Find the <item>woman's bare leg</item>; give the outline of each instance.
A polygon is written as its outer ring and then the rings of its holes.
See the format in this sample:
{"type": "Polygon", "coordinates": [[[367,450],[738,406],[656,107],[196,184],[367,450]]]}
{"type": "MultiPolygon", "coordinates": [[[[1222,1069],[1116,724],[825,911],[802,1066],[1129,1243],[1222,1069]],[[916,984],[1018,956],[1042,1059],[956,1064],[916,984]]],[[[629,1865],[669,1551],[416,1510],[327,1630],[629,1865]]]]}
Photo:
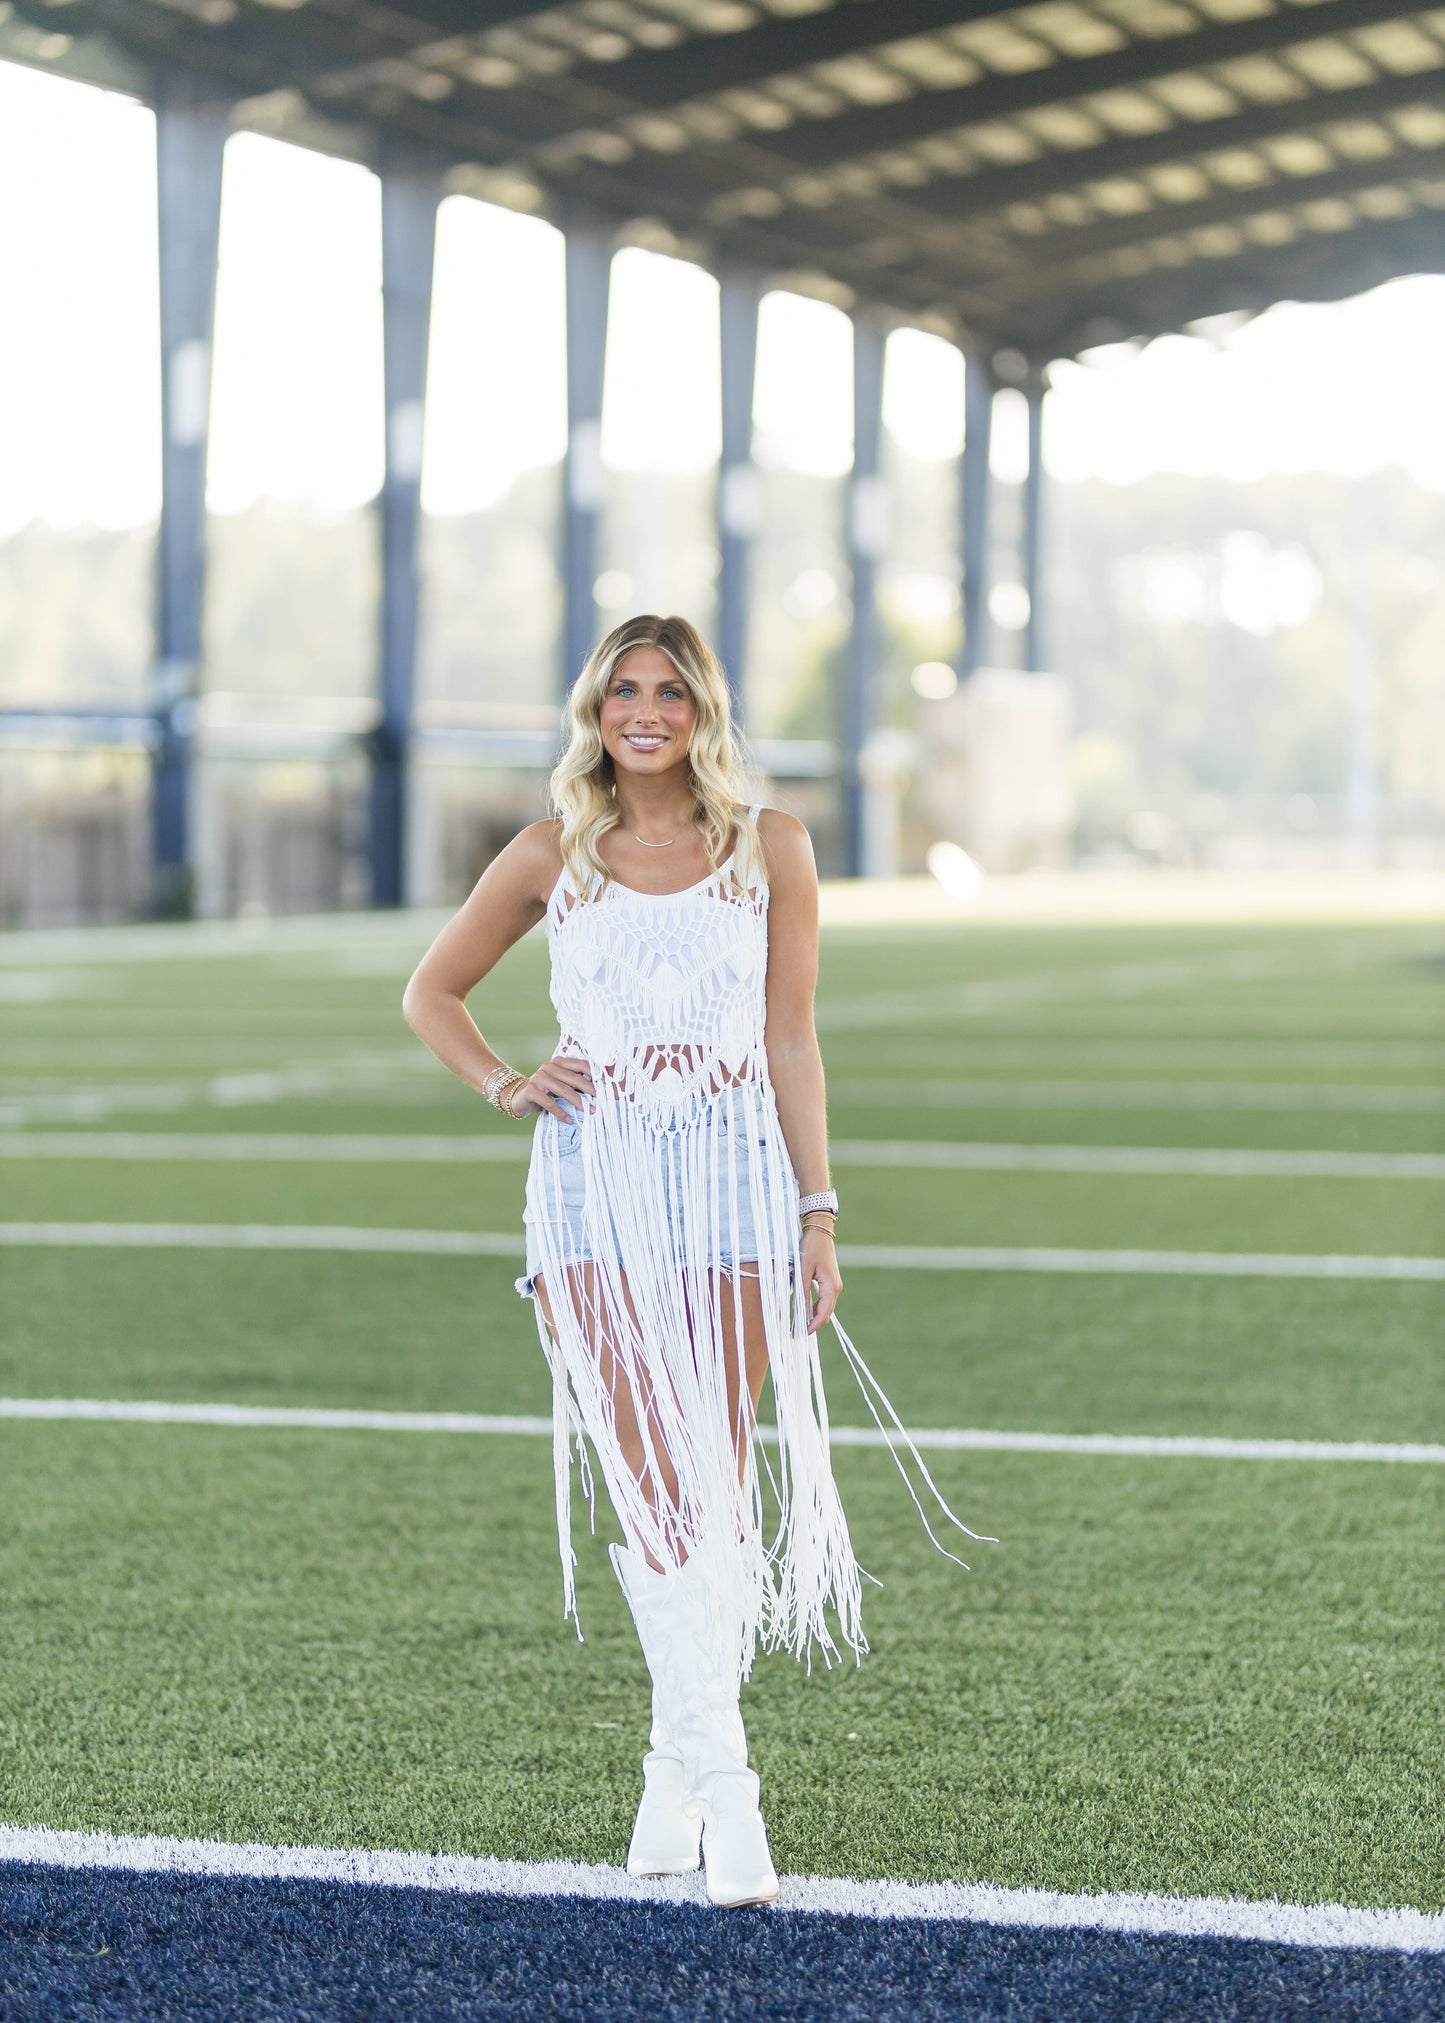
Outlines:
{"type": "Polygon", "coordinates": [[[742,1260],[735,1274],[723,1274],[717,1283],[729,1416],[741,1480],[744,1476],[760,1397],[770,1364],[757,1261],[742,1260]],[[746,1407],[743,1403],[743,1383],[746,1387],[746,1407]]]}
{"type": "MultiPolygon", "coordinates": [[[[644,1375],[635,1383],[598,1293],[596,1268],[590,1261],[565,1269],[565,1295],[579,1330],[587,1342],[603,1388],[610,1400],[617,1443],[623,1460],[651,1509],[664,1519],[676,1516],[679,1505],[679,1486],[675,1469],[666,1449],[655,1392],[644,1375]]],[[[535,1278],[535,1291],[554,1342],[557,1333],[549,1291],[542,1276],[535,1278]]],[[[628,1318],[635,1336],[638,1321],[624,1273],[620,1280],[628,1318]]],[[[655,1571],[665,1570],[645,1548],[640,1548],[655,1571]]],[[[686,1556],[679,1543],[679,1561],[686,1556]]]]}

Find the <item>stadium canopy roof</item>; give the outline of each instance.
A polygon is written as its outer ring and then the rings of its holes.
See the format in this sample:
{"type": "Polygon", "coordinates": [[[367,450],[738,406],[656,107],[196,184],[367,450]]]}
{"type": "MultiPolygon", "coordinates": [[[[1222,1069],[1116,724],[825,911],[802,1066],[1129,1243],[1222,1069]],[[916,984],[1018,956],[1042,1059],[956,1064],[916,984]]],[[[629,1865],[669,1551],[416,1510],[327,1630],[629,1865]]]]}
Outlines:
{"type": "Polygon", "coordinates": [[[1392,0],[1047,0],[1019,7],[974,0],[388,0],[18,0],[0,25],[0,54],[152,97],[166,74],[190,72],[236,103],[236,123],[375,163],[412,153],[446,166],[452,187],[549,217],[611,219],[634,241],[908,320],[1024,365],[1289,299],[1336,299],[1396,275],[1445,267],[1445,7],[1413,12],[1392,0]]]}

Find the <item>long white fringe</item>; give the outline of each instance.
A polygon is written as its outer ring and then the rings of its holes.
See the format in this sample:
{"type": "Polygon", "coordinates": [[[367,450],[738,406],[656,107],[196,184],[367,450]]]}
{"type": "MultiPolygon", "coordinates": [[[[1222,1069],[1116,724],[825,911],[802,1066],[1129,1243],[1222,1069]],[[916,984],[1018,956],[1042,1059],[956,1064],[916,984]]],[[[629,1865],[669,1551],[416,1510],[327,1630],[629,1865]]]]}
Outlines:
{"type": "MultiPolygon", "coordinates": [[[[566,1615],[578,1623],[570,1526],[570,1448],[575,1445],[595,1528],[589,1445],[625,1535],[664,1568],[700,1554],[709,1562],[709,1588],[743,1610],[746,1670],[756,1647],[786,1650],[810,1663],[814,1644],[829,1666],[845,1647],[859,1660],[868,1647],[862,1624],[862,1579],[833,1475],[818,1335],[810,1334],[800,1258],[796,1184],[766,1072],[754,1064],[748,1076],[671,1113],[599,1079],[596,1100],[579,1131],[584,1193],[581,1250],[569,1241],[558,1133],[550,1118],[539,1118],[528,1200],[538,1268],[551,1308],[551,1325],[537,1302],[539,1336],[553,1374],[556,1506],[566,1615]],[[774,1465],[751,1437],[751,1410],[744,1379],[742,1274],[723,1270],[724,1257],[756,1276],[774,1396],[778,1453],[774,1465]],[[618,1429],[618,1398],[647,1403],[636,1415],[644,1465],[629,1465],[618,1429]],[[727,1394],[727,1322],[734,1342],[741,1428],[731,1422],[727,1394]],[[767,1539],[767,1502],[776,1510],[775,1529],[767,1539]]],[[[901,1423],[845,1330],[834,1320],[834,1335],[907,1482],[901,1448],[915,1461],[926,1491],[950,1525],[975,1538],[947,1506],[901,1423]]],[[[930,1537],[938,1543],[917,1491],[908,1483],[930,1537]]]]}

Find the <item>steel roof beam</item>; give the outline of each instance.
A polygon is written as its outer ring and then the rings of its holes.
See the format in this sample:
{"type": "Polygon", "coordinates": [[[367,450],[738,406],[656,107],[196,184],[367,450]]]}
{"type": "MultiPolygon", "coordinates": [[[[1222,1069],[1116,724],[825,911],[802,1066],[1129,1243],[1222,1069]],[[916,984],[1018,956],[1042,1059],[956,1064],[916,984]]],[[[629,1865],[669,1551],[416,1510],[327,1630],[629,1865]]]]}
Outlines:
{"type": "Polygon", "coordinates": [[[768,138],[772,149],[798,163],[814,168],[917,142],[921,138],[975,122],[992,121],[1096,92],[1129,86],[1241,57],[1274,54],[1294,44],[1324,39],[1379,22],[1408,17],[1419,10],[1396,0],[1320,0],[1320,4],[1289,7],[1262,17],[1211,26],[1198,33],[1139,41],[1099,56],[1061,60],[1041,70],[991,76],[980,82],[942,91],[920,91],[902,100],[821,120],[801,122],[768,138]]]}
{"type": "Polygon", "coordinates": [[[1031,318],[1004,319],[1002,328],[1022,327],[1018,341],[1043,358],[1066,356],[1086,347],[1126,336],[1147,337],[1173,331],[1211,315],[1242,309],[1257,312],[1278,301],[1339,299],[1406,272],[1445,272],[1445,213],[1431,212],[1389,225],[1365,224],[1340,233],[1318,234],[1287,247],[1255,248],[1232,259],[1206,260],[1134,283],[1108,283],[1038,307],[1041,313],[1031,318]],[[1106,323],[1114,328],[1115,339],[1101,334],[1106,323]]]}
{"type": "Polygon", "coordinates": [[[1269,137],[1340,120],[1377,117],[1405,105],[1435,102],[1445,96],[1445,62],[1440,69],[1337,92],[1312,92],[1306,97],[1206,121],[1182,122],[1162,132],[1113,140],[1095,147],[1050,153],[1041,159],[1014,167],[939,177],[907,195],[908,204],[954,219],[972,216],[1079,186],[1080,182],[1128,174],[1162,162],[1183,160],[1216,150],[1246,146],[1269,137]]]}
{"type": "Polygon", "coordinates": [[[672,105],[723,90],[761,84],[780,74],[1012,11],[1018,0],[837,0],[823,11],[797,17],[770,17],[755,27],[730,34],[698,36],[675,48],[638,54],[615,63],[587,67],[603,77],[607,89],[650,108],[672,105]]]}
{"type": "Polygon", "coordinates": [[[995,285],[1003,300],[1024,302],[1058,292],[1059,276],[1081,261],[1106,252],[1155,239],[1171,238],[1205,226],[1230,223],[1270,211],[1287,211],[1303,203],[1383,186],[1398,187],[1412,177],[1430,173],[1431,157],[1422,149],[1351,164],[1306,177],[1281,176],[1270,182],[1185,203],[1160,202],[1149,211],[1095,226],[1061,229],[1038,238],[1017,240],[1020,258],[1017,266],[997,275],[995,285]],[[1016,276],[1021,284],[1015,291],[1008,283],[1016,276]]]}

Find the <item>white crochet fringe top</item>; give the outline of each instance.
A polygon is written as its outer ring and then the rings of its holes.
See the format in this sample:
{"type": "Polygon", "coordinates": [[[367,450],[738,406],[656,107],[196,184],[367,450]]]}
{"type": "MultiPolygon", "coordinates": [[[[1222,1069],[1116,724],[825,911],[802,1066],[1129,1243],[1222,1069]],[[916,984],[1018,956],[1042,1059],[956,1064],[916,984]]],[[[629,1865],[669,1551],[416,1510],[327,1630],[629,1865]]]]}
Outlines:
{"type": "MultiPolygon", "coordinates": [[[[546,1113],[538,1117],[528,1182],[529,1274],[517,1287],[527,1295],[543,1280],[552,1324],[537,1301],[538,1331],[553,1374],[556,1502],[566,1613],[577,1619],[570,1531],[570,1446],[574,1438],[584,1489],[596,1515],[588,1442],[624,1530],[663,1567],[700,1553],[712,1562],[711,1582],[743,1611],[747,1668],[756,1643],[831,1662],[839,1653],[825,1611],[834,1611],[842,1645],[862,1656],[861,1578],[831,1468],[827,1408],[799,1259],[798,1187],[778,1118],[764,1043],[769,893],[760,861],[741,876],[736,852],[693,887],[654,896],[610,879],[583,895],[564,868],[545,913],[561,1051],[587,1058],[596,1098],[571,1134],[546,1113]],[[756,1273],[752,1327],[765,1333],[776,1427],[746,1439],[747,1389],[728,1377],[756,1273]]],[[[901,1439],[945,1517],[960,1527],[852,1342],[835,1319],[834,1334],[890,1447],[901,1439]]]]}

